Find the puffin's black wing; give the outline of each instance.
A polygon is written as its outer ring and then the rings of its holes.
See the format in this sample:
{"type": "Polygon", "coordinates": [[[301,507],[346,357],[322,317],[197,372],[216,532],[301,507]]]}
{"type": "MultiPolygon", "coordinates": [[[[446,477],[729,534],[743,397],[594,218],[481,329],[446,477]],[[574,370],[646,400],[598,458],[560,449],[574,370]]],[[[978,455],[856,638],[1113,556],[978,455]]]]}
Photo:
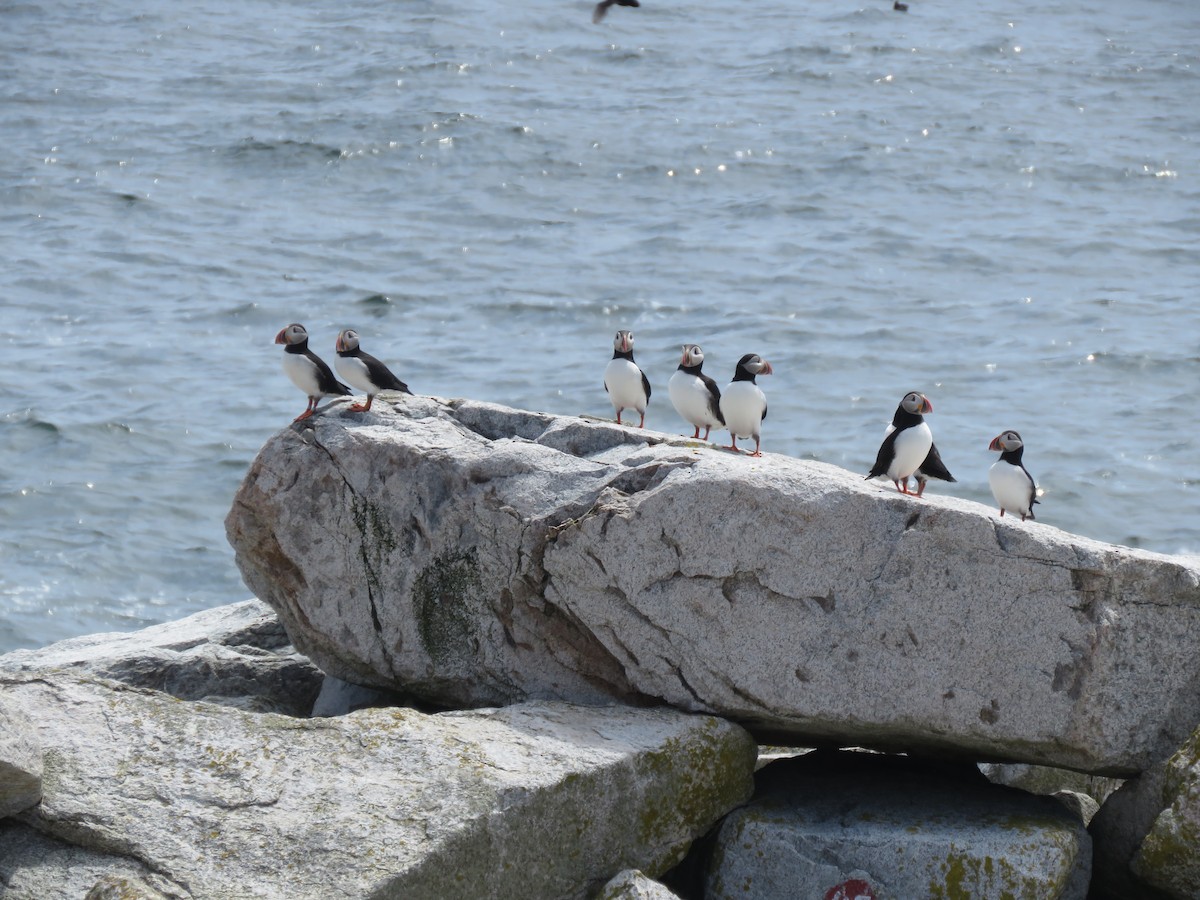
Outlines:
{"type": "Polygon", "coordinates": [[[894,458],[894,446],[896,438],[902,429],[895,429],[885,437],[879,449],[874,465],[866,477],[868,479],[884,475],[894,458]]]}
{"type": "Polygon", "coordinates": [[[606,15],[609,7],[616,5],[630,7],[637,7],[640,5],[639,0],[600,0],[594,8],[592,20],[594,24],[598,24],[606,15]]]}
{"type": "Polygon", "coordinates": [[[720,409],[720,390],[715,380],[708,376],[701,373],[699,377],[707,389],[709,394],[708,401],[708,409],[711,415],[724,426],[725,421],[720,409]]]}
{"type": "Polygon", "coordinates": [[[317,371],[318,387],[324,395],[341,395],[350,396],[353,392],[349,387],[337,380],[329,366],[312,351],[306,348],[304,354],[313,364],[317,371]]]}
{"type": "Polygon", "coordinates": [[[651,387],[648,379],[645,373],[639,367],[639,372],[641,372],[641,378],[647,401],[650,399],[651,393],[651,387]]]}
{"type": "Polygon", "coordinates": [[[760,421],[765,421],[767,414],[768,405],[764,399],[762,415],[760,421]]]}
{"type": "Polygon", "coordinates": [[[932,444],[924,461],[918,470],[928,478],[935,478],[949,482],[957,482],[945,466],[936,447],[936,444],[932,444]]]}
{"type": "Polygon", "coordinates": [[[1036,485],[1032,476],[1021,462],[1020,464],[1021,469],[1029,479],[1030,483],[1030,497],[1028,518],[1035,519],[1032,506],[1040,502],[1037,498],[1037,492],[1036,485]]]}
{"type": "Polygon", "coordinates": [[[371,355],[361,351],[358,356],[367,368],[370,380],[381,390],[391,390],[412,394],[407,385],[391,372],[389,368],[379,360],[371,355]]]}

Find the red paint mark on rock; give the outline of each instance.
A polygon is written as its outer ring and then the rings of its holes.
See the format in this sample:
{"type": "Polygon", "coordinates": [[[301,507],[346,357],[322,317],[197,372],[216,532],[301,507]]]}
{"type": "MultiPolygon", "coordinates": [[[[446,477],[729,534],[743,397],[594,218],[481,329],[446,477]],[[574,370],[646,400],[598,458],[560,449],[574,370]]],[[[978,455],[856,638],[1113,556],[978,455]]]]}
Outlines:
{"type": "Polygon", "coordinates": [[[859,879],[851,879],[830,889],[825,895],[824,900],[876,900],[875,894],[868,883],[859,879]]]}

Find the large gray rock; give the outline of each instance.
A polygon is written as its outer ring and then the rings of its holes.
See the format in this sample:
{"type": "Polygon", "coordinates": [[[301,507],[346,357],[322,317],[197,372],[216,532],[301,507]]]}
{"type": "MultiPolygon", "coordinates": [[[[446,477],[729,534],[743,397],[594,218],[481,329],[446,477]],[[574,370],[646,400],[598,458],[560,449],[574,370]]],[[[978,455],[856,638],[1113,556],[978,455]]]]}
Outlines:
{"type": "Polygon", "coordinates": [[[42,795],[42,773],[43,769],[42,748],[31,723],[25,715],[6,703],[0,698],[0,819],[16,814],[38,803],[42,795]]]}
{"type": "Polygon", "coordinates": [[[323,674],[309,661],[294,651],[273,609],[256,599],[206,610],[178,620],[127,633],[102,633],[64,640],[36,650],[19,650],[0,656],[0,671],[24,672],[65,671],[114,679],[133,686],[162,691],[183,700],[206,700],[253,710],[308,716],[322,684],[323,674]]]}
{"type": "Polygon", "coordinates": [[[1098,869],[1101,874],[1098,893],[1107,897],[1169,897],[1178,900],[1194,900],[1200,896],[1200,730],[1197,730],[1172,757],[1127,783],[1107,800],[1091,824],[1097,850],[1098,869]]]}
{"type": "Polygon", "coordinates": [[[737,719],[765,737],[1039,763],[1109,774],[1133,774],[1172,752],[1200,719],[1200,570],[1195,561],[1100,544],[1038,523],[996,518],[995,510],[947,497],[910,498],[834,466],[771,455],[756,460],[656,433],[463,401],[410,398],[360,415],[333,409],[274,435],[255,460],[227,517],[227,531],[248,586],[278,611],[297,647],[331,674],[348,681],[402,689],[447,705],[489,704],[538,697],[651,701],[737,719]]]}
{"type": "MultiPolygon", "coordinates": [[[[154,890],[216,900],[438,897],[584,897],[627,867],[658,875],[681,859],[691,841],[751,793],[756,745],[745,731],[721,720],[663,709],[591,708],[549,703],[433,715],[401,709],[369,709],[330,719],[299,719],[177,699],[113,682],[58,673],[0,674],[0,691],[36,723],[47,752],[42,803],[18,820],[90,851],[139,860],[169,883],[154,890]]],[[[118,871],[114,877],[137,878],[139,873],[118,871]]]]}
{"type": "Polygon", "coordinates": [[[827,900],[832,896],[894,898],[970,897],[979,900],[1026,897],[1042,900],[1085,900],[1090,876],[1091,843],[1083,824],[1054,800],[987,783],[976,771],[971,779],[943,765],[925,768],[906,760],[859,754],[819,754],[777,762],[762,770],[755,800],[726,817],[714,845],[704,897],[710,900],[771,900],[784,896],[798,900],[827,900]]]}

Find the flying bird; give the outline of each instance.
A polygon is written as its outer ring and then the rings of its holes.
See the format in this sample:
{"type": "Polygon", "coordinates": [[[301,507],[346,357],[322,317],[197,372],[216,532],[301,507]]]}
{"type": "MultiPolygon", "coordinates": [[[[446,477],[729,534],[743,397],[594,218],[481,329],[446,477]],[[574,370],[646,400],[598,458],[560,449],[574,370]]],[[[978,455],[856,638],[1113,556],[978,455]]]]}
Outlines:
{"type": "Polygon", "coordinates": [[[594,8],[592,18],[593,24],[598,24],[603,20],[611,6],[640,7],[639,0],[600,0],[594,8]]]}
{"type": "Polygon", "coordinates": [[[361,350],[358,333],[350,328],[339,332],[335,345],[337,356],[334,362],[338,374],[352,386],[367,394],[366,404],[355,403],[349,407],[349,411],[358,412],[370,410],[375,395],[381,391],[388,390],[412,394],[407,385],[391,372],[386,365],[373,356],[361,350]]]}
{"type": "Polygon", "coordinates": [[[761,425],[767,414],[767,399],[755,379],[758,374],[767,375],[774,373],[771,364],[756,354],[746,354],[739,360],[732,380],[721,396],[719,405],[725,424],[731,435],[731,444],[727,449],[738,452],[736,441],[738,437],[754,437],[756,449],[749,455],[761,458],[761,425]]]}
{"type": "Polygon", "coordinates": [[[614,340],[614,353],[604,372],[604,386],[616,413],[617,424],[621,424],[621,413],[628,408],[636,409],[640,415],[639,427],[644,428],[645,411],[651,395],[651,386],[645,374],[635,363],[633,353],[633,335],[631,331],[617,331],[614,340]]]}
{"type": "Polygon", "coordinates": [[[908,480],[922,465],[930,455],[933,445],[932,434],[923,416],[933,411],[932,403],[920,392],[910,392],[903,397],[896,410],[890,427],[878,451],[876,461],[866,478],[870,479],[884,475],[891,479],[901,493],[911,493],[908,488],[908,480]]]}
{"type": "Polygon", "coordinates": [[[993,495],[1000,507],[1001,518],[1007,510],[1020,514],[1022,520],[1035,518],[1031,507],[1040,501],[1036,500],[1037,491],[1035,481],[1022,462],[1024,443],[1018,432],[1009,430],[995,437],[989,444],[989,450],[1001,452],[1001,458],[989,468],[989,482],[993,495]]]}
{"type": "Polygon", "coordinates": [[[694,426],[693,438],[699,438],[701,425],[705,429],[703,439],[708,441],[711,428],[726,424],[720,409],[721,392],[714,380],[701,372],[705,356],[700,346],[695,344],[685,344],[682,348],[682,357],[677,369],[670,379],[668,384],[669,396],[675,408],[686,421],[694,426]]]}
{"type": "Polygon", "coordinates": [[[283,369],[294,384],[308,396],[308,405],[305,411],[293,421],[298,421],[311,417],[321,397],[351,395],[351,389],[337,380],[327,364],[308,348],[308,333],[302,324],[294,323],[282,329],[275,338],[275,344],[284,344],[283,369]]]}

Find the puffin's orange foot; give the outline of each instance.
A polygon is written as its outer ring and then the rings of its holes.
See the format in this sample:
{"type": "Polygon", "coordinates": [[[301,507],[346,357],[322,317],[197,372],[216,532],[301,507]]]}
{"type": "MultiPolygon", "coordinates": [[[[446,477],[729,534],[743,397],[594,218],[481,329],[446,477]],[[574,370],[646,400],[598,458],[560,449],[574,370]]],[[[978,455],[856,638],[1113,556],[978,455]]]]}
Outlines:
{"type": "Polygon", "coordinates": [[[355,402],[349,408],[348,406],[348,411],[353,412],[363,412],[369,410],[370,406],[355,402]]]}
{"type": "Polygon", "coordinates": [[[309,409],[303,413],[296,417],[293,421],[298,422],[306,419],[312,416],[314,411],[309,409]]]}

